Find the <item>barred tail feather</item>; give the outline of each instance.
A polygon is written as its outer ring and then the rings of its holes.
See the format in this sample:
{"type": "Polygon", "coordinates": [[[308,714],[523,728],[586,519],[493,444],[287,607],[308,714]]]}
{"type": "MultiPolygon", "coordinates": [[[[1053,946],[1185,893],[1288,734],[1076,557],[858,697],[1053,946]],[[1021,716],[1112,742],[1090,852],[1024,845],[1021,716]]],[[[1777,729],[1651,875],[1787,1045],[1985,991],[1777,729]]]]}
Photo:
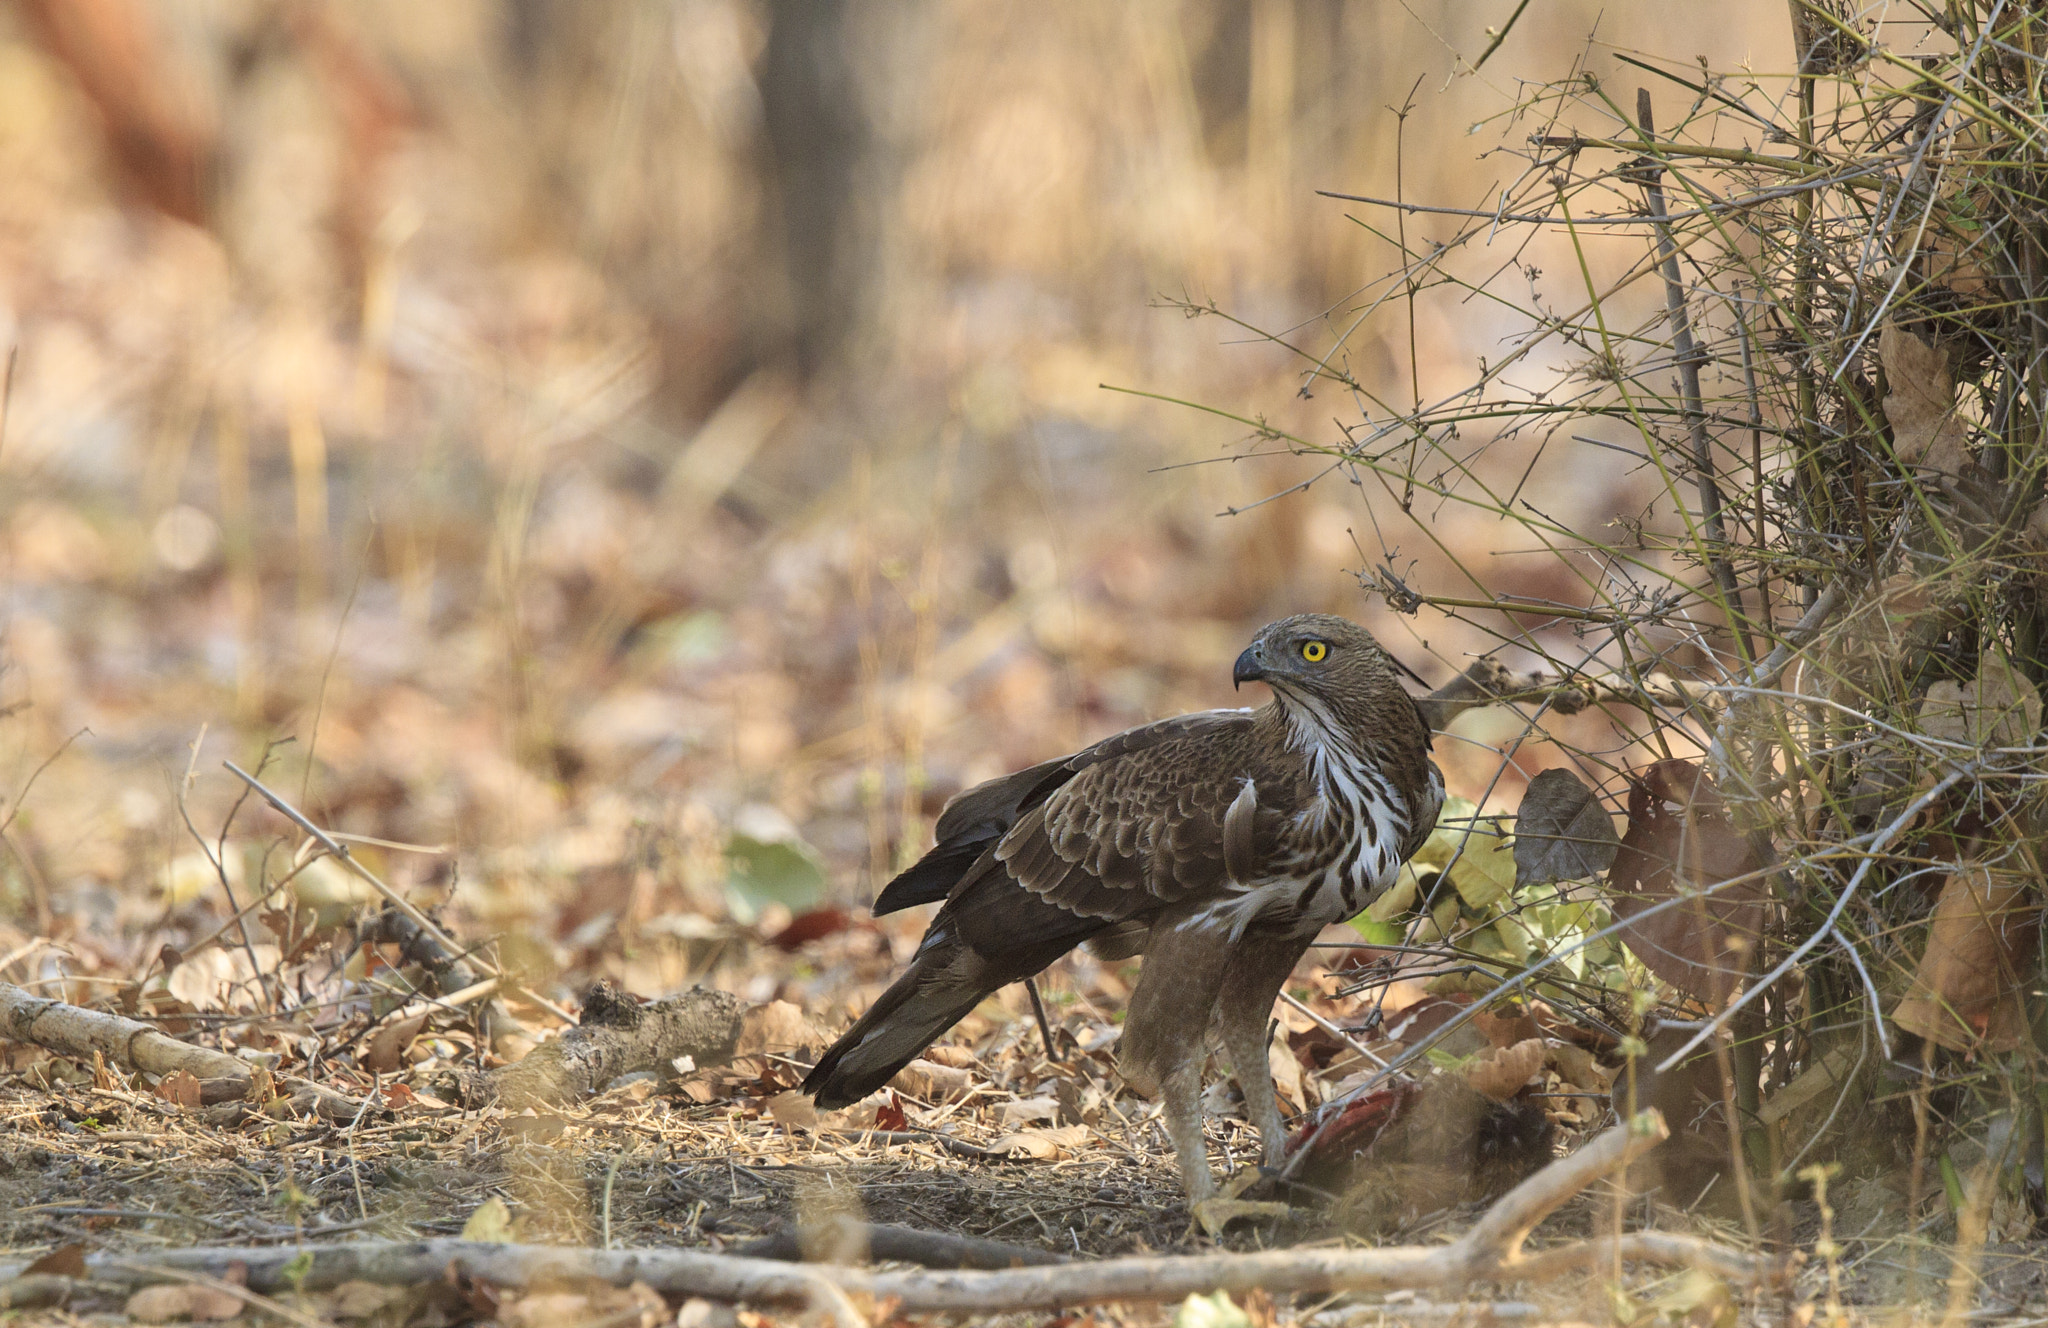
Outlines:
{"type": "Polygon", "coordinates": [[[1010,977],[988,972],[988,967],[967,947],[954,943],[930,947],[818,1061],[801,1086],[822,1110],[848,1106],[885,1085],[894,1075],[1010,977]]]}

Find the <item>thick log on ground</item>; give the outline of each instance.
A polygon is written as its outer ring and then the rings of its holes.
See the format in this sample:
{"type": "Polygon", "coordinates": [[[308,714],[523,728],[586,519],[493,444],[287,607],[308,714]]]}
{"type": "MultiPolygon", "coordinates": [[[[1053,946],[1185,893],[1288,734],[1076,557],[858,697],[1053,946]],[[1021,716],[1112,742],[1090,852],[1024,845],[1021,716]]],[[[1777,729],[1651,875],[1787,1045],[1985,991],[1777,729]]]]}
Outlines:
{"type": "Polygon", "coordinates": [[[642,1006],[600,985],[587,997],[581,1023],[538,1047],[520,1061],[495,1072],[477,1087],[484,1097],[494,1097],[510,1110],[561,1106],[590,1096],[621,1075],[649,1069],[673,1076],[673,1062],[687,1056],[698,1067],[716,1066],[731,1060],[740,1034],[744,1004],[735,994],[698,987],[673,998],[642,1006]]]}

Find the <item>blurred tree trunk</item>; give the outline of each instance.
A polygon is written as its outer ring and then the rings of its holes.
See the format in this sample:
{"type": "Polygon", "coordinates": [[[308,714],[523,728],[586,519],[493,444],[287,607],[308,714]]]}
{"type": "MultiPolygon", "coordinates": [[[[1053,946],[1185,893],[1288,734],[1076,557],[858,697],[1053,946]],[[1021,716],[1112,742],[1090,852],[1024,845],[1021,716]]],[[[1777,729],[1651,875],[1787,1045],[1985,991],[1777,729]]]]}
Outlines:
{"type": "Polygon", "coordinates": [[[836,357],[868,306],[875,273],[873,219],[856,206],[856,194],[875,140],[850,41],[848,0],[769,0],[770,30],[758,73],[766,135],[766,173],[773,183],[789,321],[788,342],[800,371],[809,376],[836,357]]]}

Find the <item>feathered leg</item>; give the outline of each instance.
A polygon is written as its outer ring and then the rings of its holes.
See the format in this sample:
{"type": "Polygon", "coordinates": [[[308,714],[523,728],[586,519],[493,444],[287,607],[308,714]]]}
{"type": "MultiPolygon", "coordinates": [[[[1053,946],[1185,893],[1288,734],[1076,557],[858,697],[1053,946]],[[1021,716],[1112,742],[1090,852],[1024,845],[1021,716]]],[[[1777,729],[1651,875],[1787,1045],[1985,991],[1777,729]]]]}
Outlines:
{"type": "Polygon", "coordinates": [[[1162,1109],[1191,1207],[1196,1207],[1215,1196],[1217,1186],[1208,1162],[1201,1104],[1201,1072],[1203,1060],[1198,1056],[1184,1062],[1167,1075],[1161,1085],[1162,1109]]]}
{"type": "Polygon", "coordinates": [[[1245,937],[1233,950],[1220,988],[1217,1009],[1218,1033],[1245,1102],[1247,1117],[1261,1134],[1265,1166],[1274,1167],[1282,1162],[1287,1137],[1272,1078],[1268,1036],[1274,1002],[1287,977],[1306,951],[1306,941],[1285,937],[1245,937]]]}
{"type": "Polygon", "coordinates": [[[1208,1026],[1226,966],[1221,950],[1226,946],[1226,934],[1212,927],[1178,925],[1182,919],[1170,914],[1154,923],[1145,952],[1144,967],[1126,1013],[1119,1053],[1119,1071],[1138,1093],[1160,1096],[1168,1130],[1191,1201],[1199,1202],[1214,1195],[1215,1182],[1209,1168],[1202,1126],[1201,1071],[1206,1058],[1208,1026]]]}

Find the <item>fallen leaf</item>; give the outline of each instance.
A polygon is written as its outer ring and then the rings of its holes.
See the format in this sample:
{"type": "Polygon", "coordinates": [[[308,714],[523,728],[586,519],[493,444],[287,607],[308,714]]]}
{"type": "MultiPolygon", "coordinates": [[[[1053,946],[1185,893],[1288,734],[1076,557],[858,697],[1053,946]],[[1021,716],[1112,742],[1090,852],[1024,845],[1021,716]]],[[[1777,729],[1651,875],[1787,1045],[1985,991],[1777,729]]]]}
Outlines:
{"type": "Polygon", "coordinates": [[[1931,685],[1919,709],[1919,728],[1928,736],[1980,748],[2028,745],[2040,730],[2043,708],[2039,692],[2002,651],[1994,650],[1983,655],[1976,677],[1965,684],[1946,679],[1931,685]]]}
{"type": "Polygon", "coordinates": [[[601,1322],[621,1328],[653,1328],[671,1317],[661,1296],[641,1282],[625,1289],[599,1287],[584,1291],[542,1291],[502,1300],[496,1316],[503,1328],[555,1328],[582,1323],[601,1322]]]}
{"type": "Polygon", "coordinates": [[[923,1058],[935,1064],[952,1068],[965,1069],[970,1068],[977,1064],[977,1058],[971,1048],[947,1044],[930,1046],[923,1054],[923,1058]]]}
{"type": "Polygon", "coordinates": [[[762,824],[749,824],[755,834],[735,830],[725,844],[730,871],[727,886],[727,905],[736,921],[749,926],[770,906],[779,904],[797,914],[816,905],[825,893],[826,880],[821,860],[815,850],[798,838],[786,818],[768,808],[748,808],[762,824]]]}
{"type": "Polygon", "coordinates": [[[1748,841],[1736,828],[1720,795],[1705,774],[1692,762],[1666,759],[1630,775],[1629,825],[1609,874],[1610,904],[1621,925],[1618,936],[1653,973],[1689,996],[1715,1007],[1723,1006],[1747,969],[1762,931],[1765,894],[1748,841]],[[1682,896],[1693,896],[1650,913],[1657,905],[1682,896]],[[1750,877],[1730,886],[1723,882],[1750,877]]]}
{"type": "Polygon", "coordinates": [[[767,1109],[773,1121],[787,1128],[816,1129],[820,1114],[808,1095],[793,1089],[773,1095],[767,1101],[767,1109]]]}
{"type": "Polygon", "coordinates": [[[1598,1093],[1607,1093],[1615,1077],[1599,1065],[1589,1050],[1569,1043],[1559,1043],[1550,1047],[1550,1060],[1562,1080],[1571,1087],[1598,1093]]]}
{"type": "Polygon", "coordinates": [[[181,1109],[196,1110],[202,1105],[202,1087],[200,1081],[188,1071],[178,1070],[162,1078],[157,1087],[157,1096],[181,1109]]]}
{"type": "Polygon", "coordinates": [[[779,931],[768,939],[768,944],[791,953],[810,943],[829,937],[845,930],[853,923],[852,915],[844,908],[830,905],[798,913],[779,931]]]}
{"type": "Polygon", "coordinates": [[[1013,1100],[1000,1104],[999,1113],[1002,1125],[1011,1126],[1053,1120],[1057,1117],[1058,1103],[1056,1098],[1049,1096],[1013,1100]]]}
{"type": "Polygon", "coordinates": [[[1226,1291],[1219,1290],[1208,1296],[1191,1294],[1177,1307],[1172,1322],[1172,1328],[1252,1328],[1250,1317],[1231,1298],[1226,1291]]]}
{"type": "Polygon", "coordinates": [[[1543,1037],[1542,1030],[1532,1010],[1511,1001],[1501,1001],[1499,1010],[1483,1008],[1473,1016],[1473,1024],[1495,1048],[1505,1049],[1529,1039],[1543,1037]]]}
{"type": "Polygon", "coordinates": [[[461,1240],[491,1243],[513,1243],[511,1212],[503,1200],[494,1196],[475,1208],[465,1221],[460,1233],[461,1240]]]}
{"type": "MultiPolygon", "coordinates": [[[[1420,882],[1425,875],[1446,873],[1459,898],[1474,909],[1485,908],[1506,895],[1515,883],[1515,861],[1512,848],[1491,818],[1480,818],[1476,803],[1454,795],[1445,800],[1437,824],[1421,847],[1402,868],[1394,884],[1375,901],[1362,917],[1374,922],[1390,922],[1416,906],[1421,895],[1420,882]]],[[[1442,901],[1445,893],[1437,891],[1436,903],[1442,901]]]]}
{"type": "Polygon", "coordinates": [[[384,1091],[385,1106],[394,1110],[402,1110],[418,1101],[418,1096],[410,1086],[402,1082],[395,1082],[385,1086],[384,1091]]]}
{"type": "Polygon", "coordinates": [[[1595,794],[1572,770],[1560,767],[1540,771],[1530,782],[1517,813],[1513,846],[1516,888],[1557,881],[1591,879],[1610,867],[1620,846],[1609,815],[1595,794]]]}
{"type": "Polygon", "coordinates": [[[359,1280],[350,1280],[339,1284],[326,1296],[329,1315],[337,1319],[354,1320],[377,1318],[406,1301],[413,1293],[411,1288],[390,1286],[359,1280]]]}
{"type": "Polygon", "coordinates": [[[1970,459],[1967,449],[1968,431],[1957,415],[1954,381],[1945,352],[1889,320],[1880,334],[1879,353],[1889,391],[1881,403],[1893,433],[1893,452],[1902,464],[1930,468],[1949,478],[1959,475],[1970,459]]]}
{"type": "Polygon", "coordinates": [[[773,1053],[783,1053],[827,1045],[829,1041],[794,1003],[779,1000],[753,1007],[742,1016],[741,1032],[734,1053],[735,1057],[773,1053]]]}
{"type": "Polygon", "coordinates": [[[320,927],[336,926],[358,910],[381,899],[374,886],[332,857],[322,853],[301,865],[292,877],[291,888],[294,901],[300,909],[312,913],[320,927]]]}
{"type": "Polygon", "coordinates": [[[214,1288],[189,1284],[145,1286],[129,1297],[123,1311],[130,1320],[147,1323],[161,1323],[179,1320],[218,1321],[236,1318],[242,1312],[245,1303],[241,1297],[214,1288]]]}
{"type": "Polygon", "coordinates": [[[1946,881],[1936,903],[1926,945],[1911,988],[1892,1015],[1895,1025],[1943,1047],[1958,1051],[1978,1048],[2007,1053],[2028,1044],[2024,994],[2040,920],[2028,875],[1972,862],[1962,864],[1946,881]]]}
{"type": "Polygon", "coordinates": [[[85,1277],[87,1271],[83,1244],[74,1242],[58,1246],[36,1259],[21,1271],[20,1276],[44,1275],[78,1278],[85,1277]]]}
{"type": "Polygon", "coordinates": [[[1495,1049],[1471,1063],[1466,1070],[1466,1080],[1474,1090],[1499,1102],[1514,1096],[1540,1071],[1546,1059],[1547,1046],[1540,1038],[1529,1038],[1510,1047],[1495,1049]]]}
{"type": "Polygon", "coordinates": [[[1085,1125],[1053,1128],[1024,1130],[1003,1136],[988,1146],[990,1154],[1027,1157],[1039,1160],[1056,1160],[1083,1147],[1089,1141],[1090,1131],[1085,1125]]]}
{"type": "Polygon", "coordinates": [[[362,1066],[376,1074],[387,1074],[395,1072],[405,1064],[405,1054],[413,1041],[425,1028],[429,1016],[423,1012],[418,1016],[382,1026],[372,1037],[363,1057],[362,1066]]]}
{"type": "Polygon", "coordinates": [[[908,1128],[908,1119],[899,1097],[893,1090],[889,1095],[889,1101],[878,1108],[874,1122],[874,1129],[885,1131],[901,1131],[908,1128]]]}
{"type": "Polygon", "coordinates": [[[1268,1045],[1269,1068],[1275,1091],[1285,1106],[1297,1114],[1309,1106],[1301,1065],[1286,1037],[1273,1038],[1268,1045]]]}

